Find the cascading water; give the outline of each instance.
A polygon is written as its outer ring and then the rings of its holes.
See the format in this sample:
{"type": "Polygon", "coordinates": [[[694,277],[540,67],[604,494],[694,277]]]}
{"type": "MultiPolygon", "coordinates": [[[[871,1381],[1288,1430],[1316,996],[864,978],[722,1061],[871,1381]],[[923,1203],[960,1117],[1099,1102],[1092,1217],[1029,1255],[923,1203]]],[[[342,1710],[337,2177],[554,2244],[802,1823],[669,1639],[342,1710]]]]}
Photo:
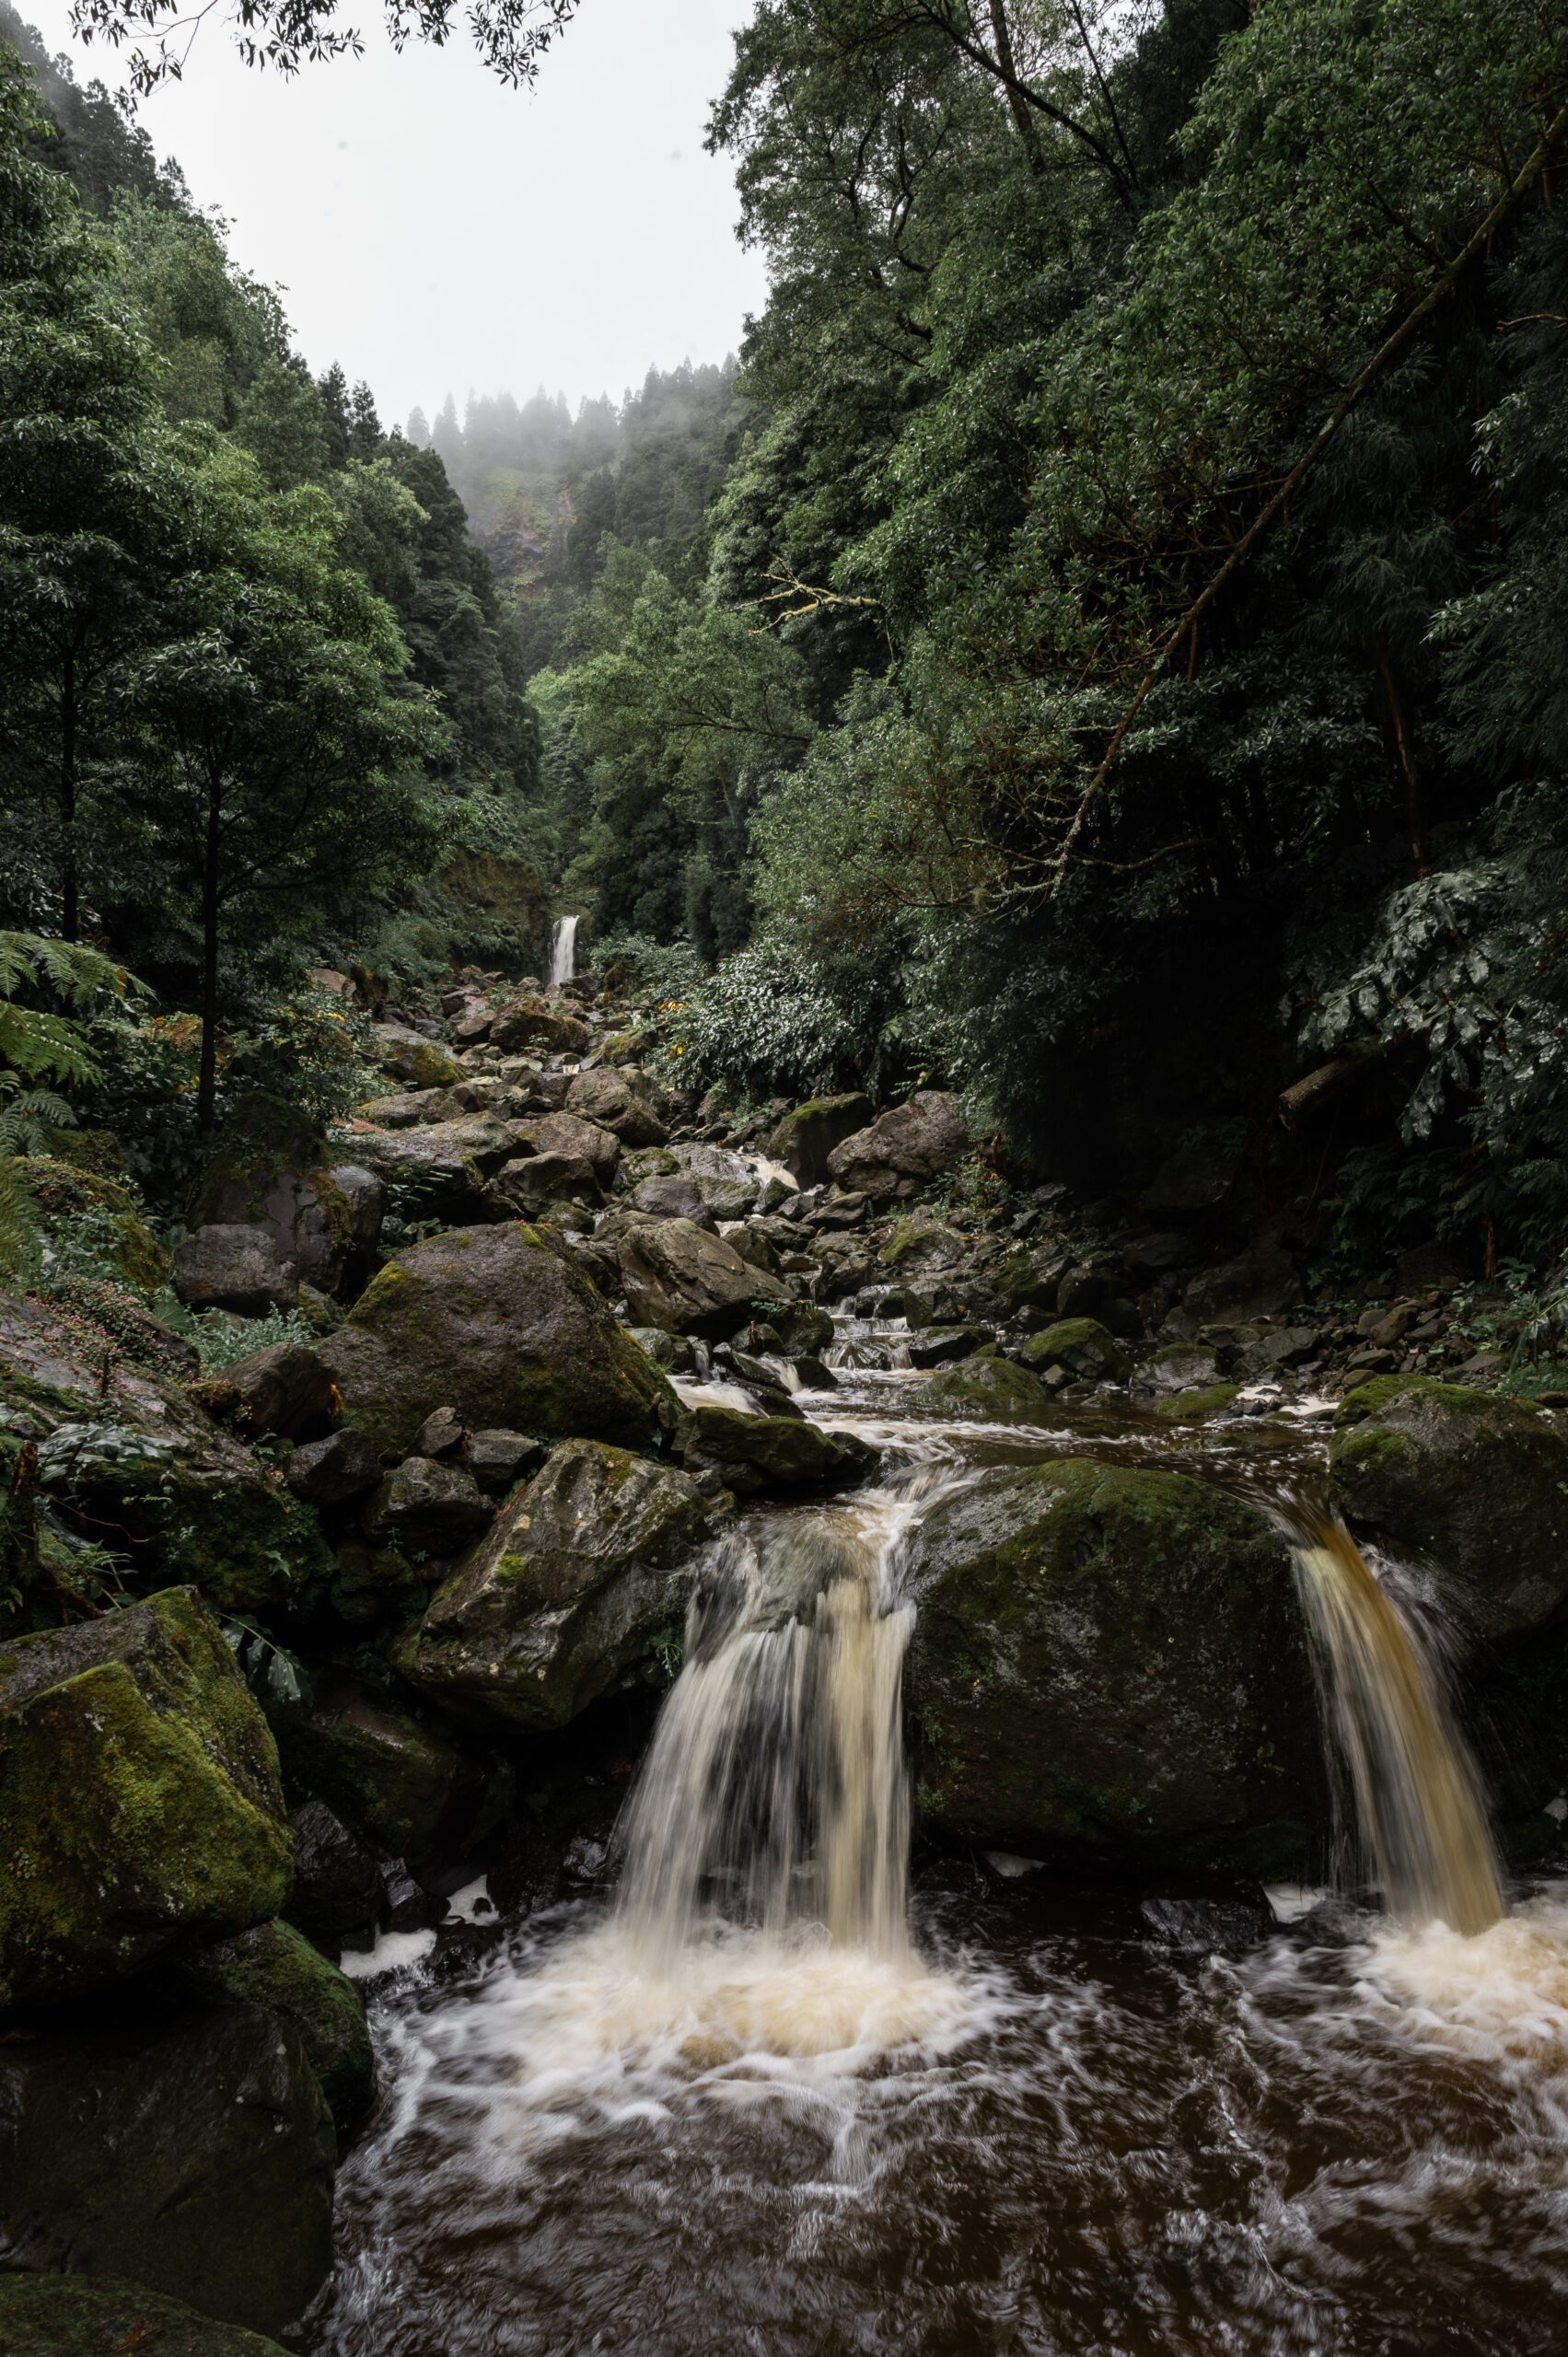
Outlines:
{"type": "Polygon", "coordinates": [[[1439,1922],[1465,1938],[1483,1933],[1504,1915],[1498,1862],[1473,1761],[1448,1709],[1439,1672],[1341,1520],[1328,1512],[1297,1503],[1277,1508],[1290,1538],[1304,1602],[1317,1646],[1326,1719],[1349,1785],[1356,1833],[1390,1918],[1411,1930],[1439,1922]]]}
{"type": "Polygon", "coordinates": [[[579,918],[575,914],[563,914],[556,920],[552,936],[550,970],[548,980],[551,988],[559,987],[575,979],[575,939],[579,918]]]}

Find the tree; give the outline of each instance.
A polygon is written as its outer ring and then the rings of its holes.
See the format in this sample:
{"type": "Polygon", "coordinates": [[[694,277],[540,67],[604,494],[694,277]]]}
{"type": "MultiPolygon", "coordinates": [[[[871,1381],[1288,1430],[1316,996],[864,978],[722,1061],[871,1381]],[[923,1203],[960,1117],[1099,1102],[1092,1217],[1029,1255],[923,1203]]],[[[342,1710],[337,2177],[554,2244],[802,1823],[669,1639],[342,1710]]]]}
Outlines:
{"type": "MultiPolygon", "coordinates": [[[[336,24],[334,0],[246,0],[234,17],[234,41],[247,64],[293,75],[301,64],[363,52],[363,38],[354,27],[336,24]]],[[[165,80],[180,78],[189,45],[185,0],[74,0],[73,23],[84,40],[101,39],[116,49],[144,31],[151,37],[150,46],[134,48],[129,62],[132,88],[145,94],[165,80]]],[[[509,86],[532,85],[550,45],[575,16],[580,0],[486,0],[469,15],[475,43],[486,64],[509,86]]],[[[386,0],[387,24],[394,47],[401,50],[412,35],[442,46],[450,33],[453,0],[386,0]]]]}
{"type": "Polygon", "coordinates": [[[215,446],[194,476],[188,524],[191,562],[168,594],[158,644],[121,677],[123,720],[139,755],[138,795],[170,902],[199,943],[202,1041],[198,1118],[204,1128],[214,1120],[221,970],[225,950],[260,926],[276,935],[304,928],[356,889],[386,888],[429,852],[431,834],[420,800],[418,763],[433,732],[427,706],[400,683],[406,658],[390,612],[336,556],[337,517],[324,494],[309,490],[271,496],[243,452],[215,446]]]}

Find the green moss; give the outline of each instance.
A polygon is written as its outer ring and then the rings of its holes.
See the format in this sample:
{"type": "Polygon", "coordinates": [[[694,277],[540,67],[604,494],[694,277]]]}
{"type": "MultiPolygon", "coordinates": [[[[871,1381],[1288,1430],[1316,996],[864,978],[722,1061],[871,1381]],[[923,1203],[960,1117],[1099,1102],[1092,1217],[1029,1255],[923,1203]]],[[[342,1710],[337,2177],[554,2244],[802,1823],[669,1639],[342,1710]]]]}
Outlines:
{"type": "MultiPolygon", "coordinates": [[[[1430,1396],[1455,1411],[1493,1412],[1500,1398],[1496,1392],[1447,1383],[1412,1374],[1397,1374],[1372,1377],[1348,1393],[1341,1402],[1335,1420],[1337,1429],[1349,1426],[1382,1411],[1391,1400],[1407,1394],[1430,1396]]],[[[1515,1404],[1539,1413],[1533,1402],[1521,1401],[1515,1404]]]]}
{"type": "Polygon", "coordinates": [[[1060,1364],[1083,1376],[1123,1376],[1128,1370],[1127,1357],[1112,1335],[1099,1321],[1087,1317],[1060,1320],[1029,1338],[1023,1346],[1023,1356],[1031,1368],[1060,1364]]]}
{"type": "Polygon", "coordinates": [[[1154,1411],[1157,1418],[1172,1422],[1198,1421],[1225,1408],[1238,1396],[1240,1387],[1234,1384],[1219,1383],[1209,1387],[1181,1392],[1157,1404],[1154,1411]]]}
{"type": "Polygon", "coordinates": [[[126,2351],[145,2351],[147,2357],[287,2357],[276,2342],[246,2329],[212,2319],[139,2284],[99,2276],[7,2273],[0,2276],[0,2345],[9,2357],[122,2357],[126,2351]]]}
{"type": "Polygon", "coordinates": [[[1009,1361],[979,1351],[965,1361],[948,1366],[932,1379],[923,1394],[923,1406],[932,1412],[987,1422],[1042,1423],[1051,1415],[1051,1397],[1034,1376],[1009,1361]]]}
{"type": "Polygon", "coordinates": [[[340,2131],[356,2124],[368,2112],[374,2091],[374,2055],[362,2002],[352,1982],[289,1923],[273,1920],[185,1959],[180,1975],[186,1985],[208,1997],[252,2004],[292,2022],[300,2030],[308,2058],[340,2131]]]}

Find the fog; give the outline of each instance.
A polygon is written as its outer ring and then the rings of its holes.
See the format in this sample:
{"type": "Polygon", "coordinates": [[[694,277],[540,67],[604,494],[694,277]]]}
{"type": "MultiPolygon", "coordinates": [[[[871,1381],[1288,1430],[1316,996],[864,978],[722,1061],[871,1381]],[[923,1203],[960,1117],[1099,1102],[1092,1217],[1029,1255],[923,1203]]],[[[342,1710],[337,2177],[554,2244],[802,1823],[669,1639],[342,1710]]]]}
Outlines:
{"type": "MultiPolygon", "coordinates": [[[[461,412],[468,391],[619,396],[653,365],[718,360],[738,345],[746,312],[763,299],[762,265],[734,238],[737,201],[729,165],[703,152],[706,109],[722,86],[749,0],[590,0],[547,58],[533,91],[506,91],[486,72],[462,33],[444,51],[413,42],[398,58],[381,32],[377,0],[343,13],[366,34],[366,55],[304,68],[293,82],[243,67],[215,14],[197,31],[182,81],[143,101],[138,112],[160,155],[178,158],[196,201],[229,216],[234,253],[242,266],[282,288],[299,346],[316,372],[339,358],[351,378],[368,378],[386,423],[402,422],[416,403],[433,417],[450,390],[461,412]]],[[[19,0],[51,48],[69,53],[78,79],[124,80],[123,55],[72,41],[67,0],[19,0]]]]}

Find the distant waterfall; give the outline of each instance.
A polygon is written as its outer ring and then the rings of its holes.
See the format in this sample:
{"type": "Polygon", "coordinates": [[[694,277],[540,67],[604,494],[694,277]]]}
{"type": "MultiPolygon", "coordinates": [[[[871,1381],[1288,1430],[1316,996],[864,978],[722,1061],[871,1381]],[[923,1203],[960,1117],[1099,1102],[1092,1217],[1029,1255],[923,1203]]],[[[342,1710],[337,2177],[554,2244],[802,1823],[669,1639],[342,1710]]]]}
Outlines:
{"type": "Polygon", "coordinates": [[[563,914],[556,920],[553,933],[549,977],[550,987],[558,987],[574,980],[575,971],[575,941],[578,921],[576,914],[563,914]]]}
{"type": "Polygon", "coordinates": [[[1327,1512],[1292,1506],[1283,1511],[1317,1647],[1327,1716],[1350,1787],[1358,1834],[1391,1918],[1413,1930],[1437,1920],[1468,1937],[1494,1925],[1504,1913],[1498,1862],[1472,1759],[1448,1709],[1439,1677],[1343,1524],[1327,1512]]]}

